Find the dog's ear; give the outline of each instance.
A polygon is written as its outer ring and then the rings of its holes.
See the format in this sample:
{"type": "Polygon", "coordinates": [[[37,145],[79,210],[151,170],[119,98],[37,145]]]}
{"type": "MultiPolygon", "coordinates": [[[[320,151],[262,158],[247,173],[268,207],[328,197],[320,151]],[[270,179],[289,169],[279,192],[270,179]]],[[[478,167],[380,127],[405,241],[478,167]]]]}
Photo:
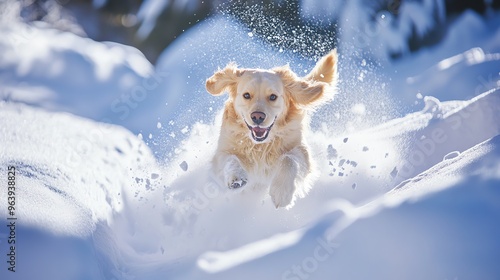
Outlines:
{"type": "Polygon", "coordinates": [[[321,82],[312,82],[304,80],[300,80],[288,86],[288,88],[292,98],[297,104],[310,107],[324,102],[326,96],[329,96],[325,93],[329,90],[328,84],[321,82]]]}
{"type": "Polygon", "coordinates": [[[330,92],[334,89],[324,82],[308,80],[304,78],[300,78],[287,66],[281,66],[283,67],[274,68],[273,71],[278,74],[281,78],[283,82],[285,89],[288,93],[291,99],[298,105],[306,107],[311,107],[321,103],[331,96],[330,92]]]}
{"type": "Polygon", "coordinates": [[[236,64],[230,62],[225,68],[214,73],[211,77],[207,79],[206,84],[206,88],[209,93],[216,96],[223,94],[225,90],[229,89],[230,91],[232,86],[234,87],[238,82],[238,78],[242,75],[244,71],[237,68],[236,64]]]}
{"type": "Polygon", "coordinates": [[[337,83],[337,75],[338,77],[337,69],[337,65],[338,57],[336,48],[329,53],[321,58],[314,67],[309,74],[304,77],[305,80],[312,81],[317,81],[326,83],[331,85],[335,87],[337,83]]]}

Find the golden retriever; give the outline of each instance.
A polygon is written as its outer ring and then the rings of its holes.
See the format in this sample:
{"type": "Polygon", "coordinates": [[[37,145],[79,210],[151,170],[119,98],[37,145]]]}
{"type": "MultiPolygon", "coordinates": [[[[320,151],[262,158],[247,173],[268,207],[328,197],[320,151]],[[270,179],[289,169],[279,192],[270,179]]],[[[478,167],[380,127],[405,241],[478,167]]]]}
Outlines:
{"type": "Polygon", "coordinates": [[[337,51],[333,50],[318,61],[310,73],[304,77],[298,77],[287,65],[268,70],[258,69],[240,69],[232,62],[223,69],[218,71],[206,81],[206,89],[211,94],[217,96],[227,91],[229,95],[225,104],[221,129],[217,149],[212,162],[212,171],[217,181],[231,189],[252,185],[269,187],[269,194],[276,208],[281,207],[292,207],[296,197],[303,197],[308,191],[310,187],[308,178],[313,170],[311,157],[306,144],[304,132],[308,127],[308,111],[330,100],[336,91],[337,77],[337,51]]]}

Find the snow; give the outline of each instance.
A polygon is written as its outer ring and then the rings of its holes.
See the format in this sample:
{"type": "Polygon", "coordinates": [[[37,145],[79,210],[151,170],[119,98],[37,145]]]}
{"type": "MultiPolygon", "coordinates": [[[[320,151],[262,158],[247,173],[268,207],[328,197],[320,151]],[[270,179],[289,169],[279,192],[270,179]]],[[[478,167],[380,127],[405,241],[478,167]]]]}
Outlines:
{"type": "Polygon", "coordinates": [[[346,4],[344,0],[336,0],[320,2],[311,0],[303,0],[299,2],[301,8],[300,10],[301,16],[307,19],[314,19],[319,18],[323,19],[325,23],[331,23],[338,19],[339,15],[342,10],[342,6],[346,4]]]}
{"type": "Polygon", "coordinates": [[[443,157],[443,161],[446,160],[452,159],[460,155],[460,152],[456,151],[454,151],[449,153],[443,157]]]}
{"type": "Polygon", "coordinates": [[[197,9],[200,4],[199,1],[187,0],[179,0],[175,1],[165,0],[147,0],[142,3],[139,9],[137,16],[141,24],[137,32],[139,38],[144,39],[148,37],[155,26],[160,15],[171,9],[176,13],[183,13],[187,14],[191,13],[195,13],[197,9]]]}
{"type": "Polygon", "coordinates": [[[168,6],[170,1],[166,0],[167,1],[148,0],[141,5],[137,15],[138,19],[143,22],[137,32],[139,38],[144,39],[148,37],[151,32],[154,28],[157,19],[160,15],[163,10],[168,6]]]}
{"type": "MultiPolygon", "coordinates": [[[[269,67],[288,63],[299,73],[311,68],[314,61],[266,44],[230,18],[219,14],[183,34],[161,57],[155,69],[134,48],[112,43],[100,43],[36,25],[0,24],[0,34],[5,38],[25,34],[25,39],[0,41],[0,50],[7,55],[0,62],[0,174],[5,174],[9,164],[17,168],[17,273],[7,271],[5,262],[0,267],[0,279],[373,279],[496,279],[500,273],[497,262],[500,257],[499,195],[500,169],[500,90],[498,86],[498,29],[493,29],[495,19],[485,22],[468,12],[453,25],[448,38],[434,49],[425,50],[403,60],[376,66],[372,57],[341,52],[341,94],[332,104],[316,112],[308,138],[319,176],[310,193],[289,210],[275,209],[266,191],[251,189],[230,190],[217,186],[209,176],[209,161],[215,150],[224,99],[210,96],[203,88],[204,79],[233,59],[245,67],[269,67]],[[455,46],[457,28],[472,40],[455,46]],[[476,77],[492,77],[485,83],[478,83],[476,77]],[[402,108],[393,109],[396,100],[403,103],[402,108]],[[39,48],[30,48],[35,41],[39,48]]],[[[0,252],[7,252],[7,227],[0,227],[0,252]]],[[[7,186],[6,176],[0,176],[1,186],[7,186]]],[[[7,213],[1,209],[0,220],[6,221],[7,213]]],[[[7,188],[1,187],[0,197],[6,197],[7,188]]]]}
{"type": "Polygon", "coordinates": [[[140,141],[125,129],[111,125],[101,124],[67,114],[57,114],[31,108],[22,104],[1,103],[2,147],[24,147],[20,149],[1,149],[2,172],[6,173],[6,166],[10,164],[16,166],[18,170],[17,184],[21,186],[30,186],[30,188],[20,188],[17,195],[26,201],[18,213],[25,226],[34,226],[58,234],[85,237],[90,235],[99,221],[108,221],[112,216],[114,211],[121,211],[123,204],[124,186],[131,186],[134,166],[139,169],[156,164],[154,159],[144,143],[140,141]],[[86,188],[89,184],[96,187],[90,190],[86,188]],[[98,165],[98,170],[94,169],[98,165]]]}
{"type": "Polygon", "coordinates": [[[422,37],[431,31],[433,27],[440,23],[444,22],[444,0],[437,1],[425,0],[420,5],[415,2],[406,2],[401,5],[399,13],[400,13],[400,27],[404,29],[397,32],[405,35],[408,39],[412,33],[411,27],[413,27],[418,36],[422,37]],[[436,10],[437,18],[432,18],[436,10]]]}
{"type": "Polygon", "coordinates": [[[281,279],[364,279],[453,279],[467,277],[483,279],[495,279],[499,272],[494,260],[498,259],[500,244],[497,239],[500,227],[496,222],[500,216],[498,205],[498,184],[500,180],[500,135],[477,145],[453,160],[440,163],[413,179],[406,181],[384,196],[363,207],[355,207],[347,202],[330,202],[331,211],[303,230],[293,231],[281,236],[276,236],[225,252],[209,252],[199,257],[193,274],[182,275],[173,279],[258,279],[262,278],[281,279]],[[265,247],[267,251],[258,259],[251,257],[260,252],[263,244],[268,242],[272,244],[265,247]],[[241,258],[249,258],[242,265],[241,258]],[[287,246],[282,246],[277,238],[287,246]]]}
{"type": "Polygon", "coordinates": [[[491,16],[485,19],[472,11],[466,11],[455,21],[438,47],[430,48],[419,52],[405,60],[392,65],[392,73],[386,74],[393,77],[391,87],[392,94],[399,97],[407,103],[414,99],[415,94],[419,93],[435,97],[441,100],[462,100],[467,99],[499,86],[500,76],[498,69],[500,49],[500,31],[498,17],[491,16]]]}
{"type": "Polygon", "coordinates": [[[4,56],[0,62],[0,80],[1,84],[0,98],[4,100],[20,101],[32,105],[59,111],[65,111],[96,120],[123,125],[135,131],[140,131],[140,125],[135,126],[128,116],[142,115],[136,109],[143,100],[143,96],[156,86],[158,76],[153,74],[153,67],[137,49],[111,42],[100,43],[68,33],[45,28],[40,23],[35,25],[14,22],[0,25],[0,37],[12,39],[0,41],[0,50],[4,56]],[[33,49],[33,43],[38,47],[33,49]]]}

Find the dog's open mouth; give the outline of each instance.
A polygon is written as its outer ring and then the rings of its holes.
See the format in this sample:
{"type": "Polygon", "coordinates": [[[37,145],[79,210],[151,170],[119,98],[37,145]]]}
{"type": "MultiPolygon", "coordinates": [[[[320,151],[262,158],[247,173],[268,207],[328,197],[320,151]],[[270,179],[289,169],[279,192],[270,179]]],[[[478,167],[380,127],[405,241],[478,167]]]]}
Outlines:
{"type": "Polygon", "coordinates": [[[258,126],[253,127],[247,124],[247,126],[251,132],[252,137],[255,141],[260,142],[264,141],[268,136],[270,131],[274,124],[274,121],[269,127],[265,128],[258,126]]]}

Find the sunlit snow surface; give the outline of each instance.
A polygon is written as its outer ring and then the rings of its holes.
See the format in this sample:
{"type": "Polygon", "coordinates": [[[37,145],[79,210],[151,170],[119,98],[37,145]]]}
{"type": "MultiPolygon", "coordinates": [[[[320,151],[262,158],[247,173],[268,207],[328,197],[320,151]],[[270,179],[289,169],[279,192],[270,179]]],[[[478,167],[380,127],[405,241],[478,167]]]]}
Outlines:
{"type": "MultiPolygon", "coordinates": [[[[477,24],[478,17],[467,13],[456,25],[467,26],[474,39],[463,51],[455,49],[454,28],[441,47],[421,52],[390,67],[375,66],[372,57],[340,55],[341,92],[334,102],[315,113],[308,139],[320,176],[311,192],[290,210],[275,209],[265,191],[246,189],[236,192],[215,186],[208,176],[209,161],[215,149],[224,97],[211,97],[204,89],[203,80],[232,59],[243,67],[271,67],[288,63],[298,74],[309,70],[315,61],[266,45],[229,17],[214,17],[187,32],[163,54],[155,72],[139,52],[129,47],[108,43],[104,44],[47,29],[22,25],[1,25],[0,32],[6,36],[29,34],[27,38],[41,42],[42,48],[30,51],[31,40],[1,41],[0,49],[10,57],[0,62],[1,100],[0,107],[0,172],[5,175],[8,164],[17,167],[18,264],[16,273],[8,272],[4,261],[0,268],[1,279],[416,279],[495,279],[499,277],[500,227],[500,170],[500,92],[498,87],[498,32],[486,23],[477,24]],[[394,109],[395,99],[404,103],[401,109],[394,109]],[[123,126],[104,124],[101,120],[123,126]]],[[[3,225],[0,229],[0,251],[5,257],[7,230],[3,225]]],[[[0,197],[6,197],[6,188],[0,188],[0,197]]],[[[0,218],[5,221],[7,213],[1,209],[0,218]]],[[[1,185],[6,187],[6,177],[1,175],[1,185]]]]}

